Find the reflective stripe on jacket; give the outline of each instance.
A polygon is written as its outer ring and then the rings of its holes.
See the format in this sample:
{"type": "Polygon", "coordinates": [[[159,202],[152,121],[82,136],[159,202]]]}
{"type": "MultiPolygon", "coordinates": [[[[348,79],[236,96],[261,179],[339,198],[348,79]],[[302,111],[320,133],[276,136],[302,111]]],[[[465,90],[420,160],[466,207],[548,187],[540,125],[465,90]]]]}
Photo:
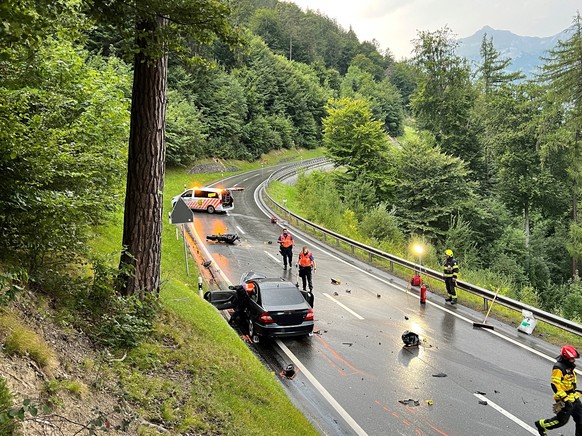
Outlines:
{"type": "Polygon", "coordinates": [[[444,277],[450,277],[457,278],[457,276],[459,272],[459,267],[457,262],[455,258],[451,257],[447,257],[444,263],[444,277]]]}
{"type": "Polygon", "coordinates": [[[298,263],[300,267],[309,267],[313,265],[313,261],[314,261],[312,254],[310,252],[304,253],[303,251],[299,253],[299,259],[298,263]]]}
{"type": "Polygon", "coordinates": [[[577,377],[575,370],[574,371],[575,365],[566,361],[560,356],[557,360],[552,369],[551,382],[552,388],[554,392],[554,399],[557,400],[573,401],[580,398],[580,393],[576,391],[577,377]]]}

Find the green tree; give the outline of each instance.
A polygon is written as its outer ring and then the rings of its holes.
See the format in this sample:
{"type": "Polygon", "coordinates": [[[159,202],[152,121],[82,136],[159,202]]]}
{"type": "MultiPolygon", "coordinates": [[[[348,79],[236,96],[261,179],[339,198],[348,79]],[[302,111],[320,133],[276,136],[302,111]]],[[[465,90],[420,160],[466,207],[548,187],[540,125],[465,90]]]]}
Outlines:
{"type": "Polygon", "coordinates": [[[373,75],[352,64],[349,69],[341,84],[341,96],[346,98],[357,99],[363,99],[370,102],[375,119],[382,121],[385,130],[391,135],[396,136],[402,134],[404,113],[402,107],[401,97],[397,89],[391,84],[387,78],[378,83],[374,80],[373,75]]]}
{"type": "Polygon", "coordinates": [[[397,62],[390,66],[388,70],[388,79],[398,90],[402,98],[402,102],[403,106],[407,111],[410,110],[410,99],[416,88],[418,77],[418,73],[413,65],[407,61],[403,61],[401,62],[397,62]]]}
{"type": "Polygon", "coordinates": [[[539,149],[540,138],[539,131],[539,113],[542,106],[538,97],[540,89],[534,85],[518,85],[498,92],[496,97],[491,102],[487,111],[486,131],[494,146],[494,157],[498,170],[496,174],[496,190],[507,208],[523,218],[523,226],[526,248],[529,244],[532,211],[542,211],[547,205],[549,210],[556,205],[555,199],[561,197],[557,182],[543,164],[539,149]]]}
{"type": "Polygon", "coordinates": [[[0,185],[0,225],[2,253],[7,257],[14,257],[28,268],[33,280],[37,280],[40,268],[47,265],[60,265],[75,261],[78,255],[83,253],[90,225],[99,223],[107,213],[120,203],[120,182],[123,172],[123,142],[127,136],[128,102],[124,96],[128,86],[126,79],[129,70],[115,58],[106,61],[99,57],[91,57],[71,43],[47,37],[31,57],[27,49],[21,52],[22,60],[15,51],[11,62],[2,63],[3,76],[0,80],[0,121],[3,127],[0,132],[0,169],[3,175],[0,185]]]}
{"type": "Polygon", "coordinates": [[[154,0],[145,0],[140,2],[116,0],[94,0],[87,4],[87,12],[100,23],[114,25],[128,41],[133,41],[134,67],[129,146],[123,237],[123,250],[120,261],[120,271],[132,270],[132,274],[121,274],[119,286],[122,293],[128,295],[158,292],[160,285],[161,241],[162,221],[162,197],[165,166],[165,134],[167,70],[167,52],[173,50],[184,54],[194,41],[202,44],[209,43],[217,36],[234,43],[238,42],[229,22],[229,8],[217,0],[187,0],[180,2],[161,2],[154,0]]]}
{"type": "MultiPolygon", "coordinates": [[[[579,225],[578,210],[578,199],[580,190],[582,186],[582,47],[582,18],[578,12],[573,21],[569,38],[564,41],[559,41],[554,49],[550,50],[542,68],[541,79],[547,83],[557,99],[565,109],[563,120],[563,129],[567,132],[547,142],[548,154],[554,153],[560,150],[565,150],[569,156],[566,172],[570,180],[572,203],[572,222],[574,227],[579,225]]],[[[582,256],[582,252],[572,251],[572,276],[576,275],[578,268],[578,259],[582,256]]],[[[573,241],[571,248],[580,245],[573,241]]],[[[579,233],[573,230],[572,235],[579,233]]]]}
{"type": "Polygon", "coordinates": [[[397,160],[396,189],[396,198],[395,207],[396,215],[403,224],[407,232],[418,234],[431,238],[442,237],[448,229],[452,218],[461,216],[475,201],[474,185],[469,179],[469,171],[466,164],[460,159],[443,153],[438,146],[428,137],[424,135],[416,139],[409,140],[403,144],[401,149],[394,149],[394,156],[397,160]]]}
{"type": "Polygon", "coordinates": [[[393,188],[391,176],[393,165],[388,158],[389,147],[388,138],[382,128],[382,123],[373,119],[370,105],[367,101],[343,98],[338,100],[331,100],[327,106],[328,116],[323,120],[324,130],[323,142],[326,147],[328,155],[339,165],[346,168],[346,179],[345,187],[350,186],[347,182],[359,180],[370,183],[373,195],[376,199],[375,204],[393,199],[393,188]]]}
{"type": "Polygon", "coordinates": [[[182,95],[178,91],[174,90],[168,92],[168,107],[166,140],[167,158],[167,164],[170,166],[184,166],[196,159],[205,155],[206,139],[207,139],[206,126],[203,124],[201,112],[182,95]]]}
{"type": "Polygon", "coordinates": [[[444,152],[461,158],[469,164],[477,177],[481,171],[481,150],[477,141],[471,123],[471,113],[475,98],[475,93],[470,80],[470,69],[465,59],[458,56],[455,52],[458,43],[450,29],[446,27],[434,32],[419,32],[418,38],[414,42],[414,63],[421,73],[418,80],[418,85],[411,99],[411,106],[419,127],[432,133],[444,152]]]}
{"type": "Polygon", "coordinates": [[[492,37],[488,39],[486,32],[483,36],[480,49],[481,61],[477,73],[486,94],[489,94],[499,87],[510,83],[524,77],[520,72],[515,72],[511,73],[507,72],[507,68],[511,65],[511,59],[502,59],[499,52],[495,49],[492,37]]]}

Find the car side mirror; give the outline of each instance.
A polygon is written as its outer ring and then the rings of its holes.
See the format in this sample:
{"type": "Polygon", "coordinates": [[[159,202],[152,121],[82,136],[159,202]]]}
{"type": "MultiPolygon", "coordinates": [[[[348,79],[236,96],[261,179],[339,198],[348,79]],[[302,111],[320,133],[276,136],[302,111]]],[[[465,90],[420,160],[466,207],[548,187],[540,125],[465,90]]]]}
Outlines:
{"type": "Polygon", "coordinates": [[[204,295],[203,297],[206,301],[211,302],[212,298],[212,296],[211,291],[207,291],[204,295]]]}
{"type": "Polygon", "coordinates": [[[237,287],[233,285],[229,285],[228,288],[230,290],[235,290],[236,288],[237,287]]]}

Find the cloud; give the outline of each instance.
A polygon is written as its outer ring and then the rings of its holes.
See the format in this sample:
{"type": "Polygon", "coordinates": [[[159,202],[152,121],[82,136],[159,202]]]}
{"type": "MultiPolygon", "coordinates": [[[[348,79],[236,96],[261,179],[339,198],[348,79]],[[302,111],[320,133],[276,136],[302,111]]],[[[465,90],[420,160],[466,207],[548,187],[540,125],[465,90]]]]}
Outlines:
{"type": "Polygon", "coordinates": [[[414,4],[419,2],[419,0],[391,0],[385,1],[370,0],[356,3],[358,5],[356,11],[358,19],[380,19],[393,14],[403,8],[411,8],[414,4]]]}

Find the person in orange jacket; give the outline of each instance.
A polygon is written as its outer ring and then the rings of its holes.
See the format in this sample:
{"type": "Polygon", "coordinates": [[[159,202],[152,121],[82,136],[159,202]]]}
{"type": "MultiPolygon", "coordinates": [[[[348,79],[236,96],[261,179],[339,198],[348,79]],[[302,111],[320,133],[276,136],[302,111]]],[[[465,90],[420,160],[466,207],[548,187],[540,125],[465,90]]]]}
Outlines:
{"type": "Polygon", "coordinates": [[[294,240],[292,235],[288,231],[286,228],[283,228],[283,233],[279,237],[277,241],[280,246],[280,252],[283,258],[284,268],[282,269],[286,270],[288,265],[291,269],[293,254],[294,240]]]}
{"type": "Polygon", "coordinates": [[[306,298],[308,303],[313,307],[314,301],[312,275],[316,270],[316,263],[314,259],[313,254],[308,250],[307,246],[303,246],[302,251],[299,253],[298,260],[295,266],[299,268],[298,274],[302,279],[302,285],[304,294],[307,292],[307,286],[309,286],[309,292],[306,298]]]}

